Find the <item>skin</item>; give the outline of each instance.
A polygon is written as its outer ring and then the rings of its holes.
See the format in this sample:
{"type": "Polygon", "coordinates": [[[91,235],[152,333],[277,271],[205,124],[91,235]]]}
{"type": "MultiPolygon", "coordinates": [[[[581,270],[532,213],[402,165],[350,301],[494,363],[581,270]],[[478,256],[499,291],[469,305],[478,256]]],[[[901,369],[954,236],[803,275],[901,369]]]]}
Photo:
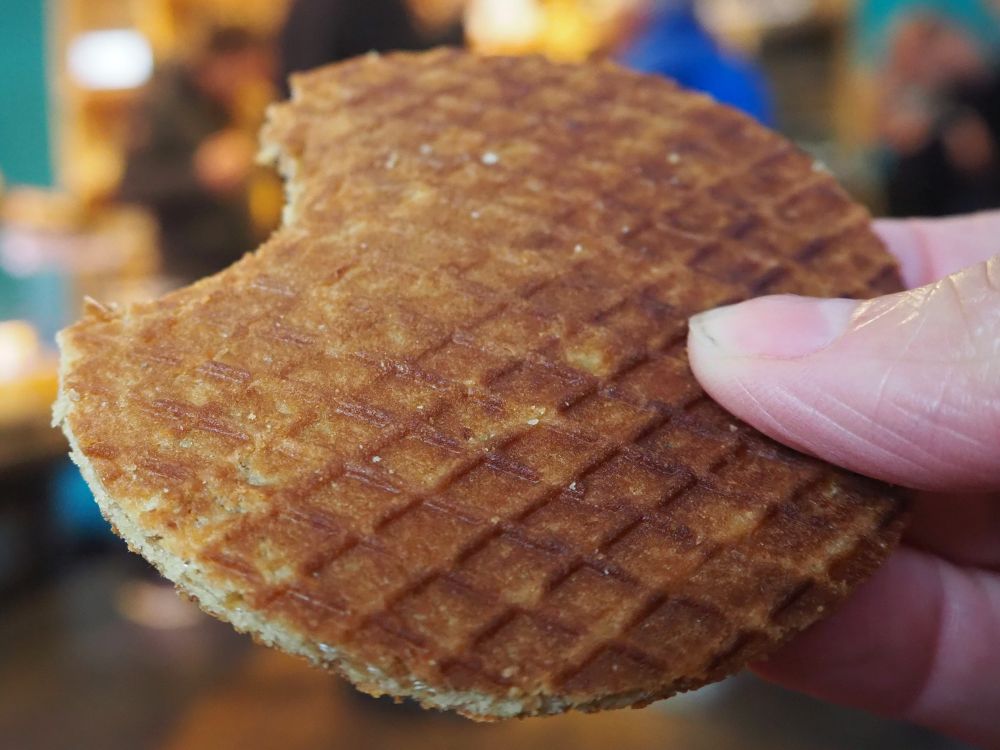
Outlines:
{"type": "Polygon", "coordinates": [[[804,633],[756,670],[768,679],[827,700],[918,723],[987,748],[1000,747],[1000,511],[1000,212],[936,221],[877,222],[876,228],[900,263],[902,275],[911,291],[866,302],[812,300],[788,296],[763,298],[695,317],[691,322],[689,350],[693,371],[708,392],[734,414],[780,441],[853,470],[917,490],[913,522],[903,546],[835,615],[804,633]]]}

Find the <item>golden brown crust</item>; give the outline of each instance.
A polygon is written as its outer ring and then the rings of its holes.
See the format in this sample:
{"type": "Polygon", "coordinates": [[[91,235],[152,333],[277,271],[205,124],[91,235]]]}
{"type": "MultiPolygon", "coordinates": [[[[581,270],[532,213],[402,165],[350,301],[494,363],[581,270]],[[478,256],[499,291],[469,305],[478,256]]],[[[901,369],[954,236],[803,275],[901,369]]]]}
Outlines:
{"type": "Polygon", "coordinates": [[[129,542],[212,613],[272,644],[343,672],[365,690],[406,695],[480,719],[637,705],[724,676],[817,619],[878,565],[900,535],[902,503],[892,489],[785,449],[730,416],[702,393],[686,364],[686,318],[708,307],[774,291],[863,297],[898,289],[896,268],[868,227],[868,217],[809,157],[741,115],[663,82],[608,66],[559,66],[536,59],[480,58],[442,49],[428,54],[362,58],[297,77],[294,102],[273,109],[264,147],[290,177],[287,223],[263,248],[223,273],[153,303],[118,311],[99,307],[62,334],[63,368],[57,415],[104,513],[129,542]]]}

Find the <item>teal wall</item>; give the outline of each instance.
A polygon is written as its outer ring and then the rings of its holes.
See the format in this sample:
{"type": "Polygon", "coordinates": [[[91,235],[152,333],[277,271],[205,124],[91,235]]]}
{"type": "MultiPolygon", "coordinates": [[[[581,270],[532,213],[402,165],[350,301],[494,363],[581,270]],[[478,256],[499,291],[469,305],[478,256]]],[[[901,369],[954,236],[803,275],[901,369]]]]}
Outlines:
{"type": "Polygon", "coordinates": [[[49,185],[53,181],[47,113],[48,97],[45,70],[45,0],[2,0],[0,14],[0,170],[9,184],[49,185]]]}
{"type": "Polygon", "coordinates": [[[892,25],[901,17],[908,13],[921,12],[937,15],[963,27],[987,49],[996,54],[1000,46],[1000,18],[995,0],[865,0],[859,4],[856,17],[856,47],[863,62],[878,63],[885,50],[885,44],[892,25]]]}

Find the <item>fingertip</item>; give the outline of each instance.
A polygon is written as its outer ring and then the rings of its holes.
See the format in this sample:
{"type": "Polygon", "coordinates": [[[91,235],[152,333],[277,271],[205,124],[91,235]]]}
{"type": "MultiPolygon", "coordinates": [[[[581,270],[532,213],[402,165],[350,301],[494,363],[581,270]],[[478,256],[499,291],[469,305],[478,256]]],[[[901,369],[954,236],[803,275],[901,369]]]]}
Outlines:
{"type": "Polygon", "coordinates": [[[758,298],[698,315],[690,321],[688,344],[689,363],[696,378],[707,393],[731,413],[773,438],[795,449],[834,460],[841,457],[814,445],[816,436],[823,432],[814,424],[822,421],[806,396],[824,379],[817,379],[813,358],[836,342],[850,326],[858,307],[858,301],[839,299],[817,299],[787,295],[758,298]]]}
{"type": "Polygon", "coordinates": [[[816,299],[791,295],[777,295],[752,299],[742,303],[705,312],[692,319],[692,325],[704,346],[702,352],[715,357],[738,358],[795,359],[812,354],[828,346],[847,330],[858,305],[855,300],[835,299],[816,299]]]}
{"type": "Polygon", "coordinates": [[[915,230],[914,221],[907,219],[880,219],[873,222],[873,229],[899,264],[901,277],[908,288],[920,286],[933,280],[925,246],[921,243],[919,231],[915,230]]]}
{"type": "Polygon", "coordinates": [[[998,445],[995,438],[998,415],[995,379],[983,364],[992,362],[990,347],[1000,329],[989,272],[976,266],[942,284],[867,301],[779,296],[763,297],[704,313],[691,320],[688,356],[693,373],[706,392],[734,415],[780,442],[867,476],[917,489],[940,491],[983,491],[997,488],[998,445]]]}
{"type": "Polygon", "coordinates": [[[988,211],[942,219],[884,219],[873,222],[873,228],[899,263],[902,277],[906,285],[911,288],[929,284],[951,274],[996,256],[1000,251],[1000,211],[988,211]]]}

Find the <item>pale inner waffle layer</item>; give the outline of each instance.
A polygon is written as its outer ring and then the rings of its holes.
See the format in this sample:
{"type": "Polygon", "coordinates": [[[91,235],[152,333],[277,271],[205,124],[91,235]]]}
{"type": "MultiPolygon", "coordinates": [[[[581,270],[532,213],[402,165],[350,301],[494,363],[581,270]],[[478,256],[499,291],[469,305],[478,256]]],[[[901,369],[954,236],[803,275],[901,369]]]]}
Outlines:
{"type": "Polygon", "coordinates": [[[898,538],[903,505],[892,490],[781,447],[728,415],[701,391],[688,368],[684,345],[689,315],[766,292],[865,297],[899,288],[895,266],[868,227],[869,216],[804,154],[743,116],[657,80],[605,66],[558,66],[536,59],[482,58],[441,51],[360,59],[295,78],[293,102],[273,109],[264,149],[291,177],[286,225],[260,250],[221,274],[155,302],[118,311],[98,309],[62,334],[63,367],[58,417],[103,511],[129,543],[214,614],[270,643],[338,670],[367,691],[406,695],[480,719],[639,704],[722,677],[817,619],[874,569],[898,538]]]}

